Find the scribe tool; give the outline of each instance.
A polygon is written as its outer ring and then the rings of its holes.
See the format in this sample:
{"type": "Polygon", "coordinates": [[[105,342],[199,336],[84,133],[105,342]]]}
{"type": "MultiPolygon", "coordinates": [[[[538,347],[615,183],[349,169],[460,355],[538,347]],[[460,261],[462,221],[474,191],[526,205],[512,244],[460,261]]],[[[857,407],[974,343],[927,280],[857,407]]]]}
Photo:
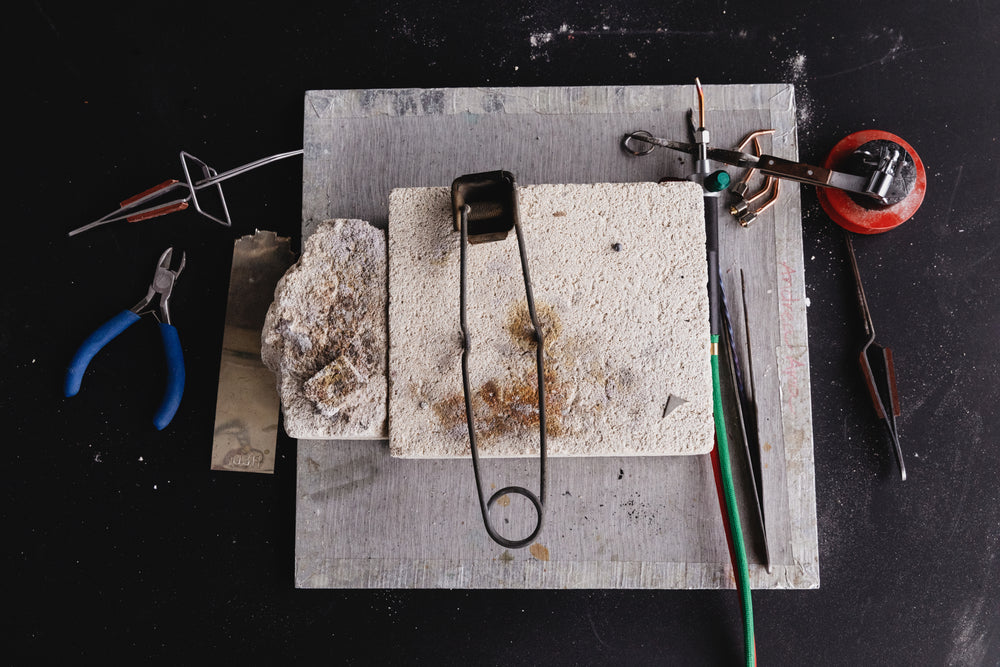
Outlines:
{"type": "Polygon", "coordinates": [[[167,385],[163,399],[154,417],[154,425],[160,431],[169,424],[178,409],[182,397],[185,380],[185,370],[182,350],[177,330],[171,323],[169,302],[174,284],[185,266],[186,256],[182,253],[179,267],[175,270],[170,269],[173,251],[171,246],[163,252],[158,261],[153,280],[144,298],[131,308],[121,312],[96,330],[83,342],[70,363],[65,380],[64,393],[66,397],[73,397],[79,392],[84,375],[91,360],[107,344],[140,319],[143,314],[151,313],[158,321],[167,361],[167,385]]]}
{"type": "Polygon", "coordinates": [[[749,316],[746,307],[746,288],[742,269],[740,273],[744,330],[747,338],[746,353],[748,364],[748,383],[744,379],[736,346],[736,340],[729,311],[728,301],[720,279],[720,292],[722,299],[722,308],[725,325],[722,329],[729,355],[729,379],[736,392],[736,399],[734,405],[749,476],[754,497],[751,507],[754,511],[762,541],[762,554],[764,567],[770,573],[772,569],[764,511],[763,483],[758,424],[758,414],[756,400],[756,390],[753,377],[753,362],[750,338],[749,316]]]}

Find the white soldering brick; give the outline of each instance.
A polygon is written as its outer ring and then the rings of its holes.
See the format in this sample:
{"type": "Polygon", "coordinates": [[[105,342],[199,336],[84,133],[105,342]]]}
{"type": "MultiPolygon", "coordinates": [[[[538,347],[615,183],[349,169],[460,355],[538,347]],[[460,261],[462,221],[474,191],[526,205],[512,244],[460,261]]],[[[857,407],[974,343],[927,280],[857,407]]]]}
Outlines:
{"type": "MultiPolygon", "coordinates": [[[[557,456],[660,455],[702,454],[712,450],[713,432],[704,223],[702,189],[695,183],[536,185],[519,188],[520,210],[537,310],[546,339],[545,365],[549,455],[557,456]]],[[[462,348],[459,323],[459,234],[454,229],[448,188],[408,188],[391,192],[389,225],[389,436],[392,455],[406,457],[468,457],[469,453],[461,374],[462,348]]],[[[533,342],[527,312],[516,238],[512,232],[506,240],[468,247],[468,318],[472,342],[470,370],[480,451],[483,456],[532,456],[538,452],[537,380],[533,342]]]]}

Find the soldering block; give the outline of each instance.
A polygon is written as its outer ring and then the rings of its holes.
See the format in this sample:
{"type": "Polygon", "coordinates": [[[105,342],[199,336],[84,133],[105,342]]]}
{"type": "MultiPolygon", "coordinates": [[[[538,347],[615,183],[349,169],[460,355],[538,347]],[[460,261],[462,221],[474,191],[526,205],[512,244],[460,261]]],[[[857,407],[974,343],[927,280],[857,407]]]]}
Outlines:
{"type": "Polygon", "coordinates": [[[337,219],[321,223],[305,243],[301,258],[279,281],[262,330],[262,360],[276,374],[287,434],[296,439],[380,438],[386,436],[386,232],[360,220],[337,219]]]}
{"type": "MultiPolygon", "coordinates": [[[[684,455],[709,453],[713,444],[712,391],[703,198],[701,186],[688,182],[570,185],[532,185],[518,188],[520,212],[538,318],[545,337],[545,393],[549,455],[557,456],[684,455]]],[[[461,368],[463,346],[460,331],[460,234],[455,231],[448,188],[407,188],[391,192],[389,220],[389,444],[393,456],[423,458],[470,456],[461,368]]],[[[485,457],[536,456],[539,447],[535,342],[528,314],[516,235],[512,233],[504,240],[467,247],[471,390],[480,454],[485,457]]]]}

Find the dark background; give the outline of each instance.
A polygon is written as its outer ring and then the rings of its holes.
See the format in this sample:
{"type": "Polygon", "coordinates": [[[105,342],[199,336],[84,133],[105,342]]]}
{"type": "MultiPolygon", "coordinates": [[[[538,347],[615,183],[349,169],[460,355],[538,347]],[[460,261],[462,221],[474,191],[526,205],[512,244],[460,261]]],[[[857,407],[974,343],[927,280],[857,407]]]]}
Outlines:
{"type": "Polygon", "coordinates": [[[296,443],[282,436],[275,476],[211,472],[208,467],[232,239],[258,227],[297,237],[300,221],[301,160],[274,164],[226,184],[235,228],[225,229],[188,212],[137,224],[118,223],[69,240],[66,232],[113,209],[119,200],[179,173],[178,151],[186,149],[221,169],[302,146],[302,100],[308,88],[653,84],[792,82],[797,88],[801,158],[819,163],[840,137],[873,127],[899,134],[915,147],[928,168],[928,197],[914,218],[889,234],[857,239],[856,246],[880,340],[895,349],[903,410],[899,427],[910,479],[902,484],[854,363],[862,333],[841,233],[823,214],[812,190],[803,188],[821,582],[817,591],[759,591],[754,596],[760,664],[1000,664],[1000,518],[998,435],[999,260],[1000,98],[995,52],[1000,41],[1000,3],[993,1],[837,3],[640,2],[605,10],[583,2],[365,2],[318,3],[10,3],[5,21],[5,180],[0,347],[3,363],[5,574],[4,657],[14,662],[230,659],[452,663],[723,664],[741,660],[739,613],[734,591],[299,591],[292,588],[296,443]],[[188,383],[180,412],[163,433],[150,427],[165,373],[156,327],[137,324],[103,352],[74,400],[61,398],[62,374],[77,345],[94,327],[141,297],[159,253],[170,244],[188,252],[188,266],[175,292],[174,313],[187,360],[188,383]]]}

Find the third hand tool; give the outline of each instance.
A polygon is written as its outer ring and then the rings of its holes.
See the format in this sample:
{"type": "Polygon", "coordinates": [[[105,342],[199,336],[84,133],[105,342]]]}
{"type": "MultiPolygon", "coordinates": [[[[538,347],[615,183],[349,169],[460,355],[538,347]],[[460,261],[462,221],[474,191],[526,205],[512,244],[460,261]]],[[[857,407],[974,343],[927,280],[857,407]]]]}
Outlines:
{"type": "Polygon", "coordinates": [[[145,297],[130,309],[123,311],[93,332],[81,345],[70,364],[65,380],[64,393],[66,397],[73,397],[79,392],[83,377],[91,360],[108,343],[140,319],[143,314],[152,313],[158,321],[167,361],[167,385],[165,394],[154,418],[154,426],[160,431],[169,424],[178,409],[182,397],[185,380],[185,370],[182,350],[177,330],[171,323],[169,301],[174,284],[185,266],[186,256],[182,253],[180,265],[175,271],[170,269],[173,250],[172,246],[163,252],[158,262],[154,277],[145,297]]]}
{"type": "Polygon", "coordinates": [[[863,321],[866,339],[859,353],[859,362],[865,383],[878,418],[886,424],[902,481],[907,478],[896,419],[901,413],[892,349],[875,343],[875,329],[862,282],[851,233],[868,235],[882,233],[893,229],[912,217],[921,204],[925,195],[927,182],[926,169],[913,147],[896,135],[878,130],[866,130],[849,135],[836,144],[824,163],[825,168],[837,167],[858,170],[872,165],[879,156],[899,152],[903,153],[897,173],[887,194],[888,205],[873,204],[865,198],[852,197],[849,193],[826,189],[817,192],[820,203],[830,218],[845,230],[845,238],[859,307],[863,321]]]}
{"type": "Polygon", "coordinates": [[[892,188],[896,173],[906,164],[908,155],[905,149],[899,146],[880,146],[871,158],[875,163],[864,165],[872,168],[868,174],[862,175],[844,172],[793,161],[766,154],[758,155],[738,151],[706,147],[707,142],[697,141],[693,144],[654,137],[649,132],[639,131],[628,134],[623,141],[624,148],[637,156],[650,152],[634,148],[636,142],[673,149],[693,155],[698,159],[709,159],[741,168],[754,169],[765,175],[799,182],[820,187],[840,190],[872,199],[881,204],[887,205],[900,201],[892,199],[898,193],[892,188]]]}
{"type": "MultiPolygon", "coordinates": [[[[822,207],[835,222],[849,232],[864,234],[876,234],[891,230],[911,217],[923,201],[927,183],[926,170],[915,150],[898,136],[880,130],[867,130],[852,134],[840,141],[829,154],[822,167],[792,161],[765,154],[756,155],[745,152],[710,148],[703,142],[688,143],[659,138],[646,131],[631,132],[622,139],[622,148],[633,155],[645,155],[658,146],[689,153],[697,160],[709,159],[759,172],[771,178],[780,178],[818,186],[817,194],[822,207]]],[[[860,356],[863,375],[879,418],[886,420],[902,479],[906,477],[895,418],[900,415],[899,400],[895,385],[895,370],[891,350],[874,344],[874,330],[849,234],[847,240],[858,298],[865,324],[867,339],[860,356]],[[882,354],[873,367],[871,356],[878,357],[882,354]]],[[[733,212],[745,227],[753,220],[734,207],[733,212]]]]}

